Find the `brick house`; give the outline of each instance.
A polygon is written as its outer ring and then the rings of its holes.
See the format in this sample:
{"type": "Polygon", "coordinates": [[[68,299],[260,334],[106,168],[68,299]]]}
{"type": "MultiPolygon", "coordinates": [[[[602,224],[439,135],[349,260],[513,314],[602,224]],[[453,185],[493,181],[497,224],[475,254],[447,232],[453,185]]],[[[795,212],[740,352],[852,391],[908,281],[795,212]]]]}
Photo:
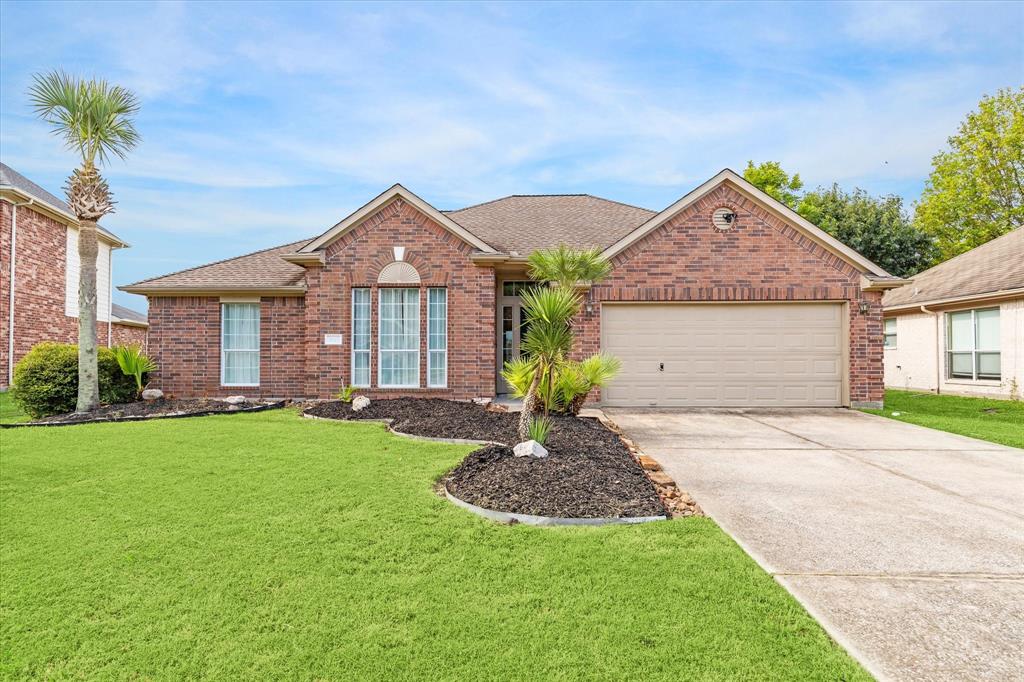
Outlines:
{"type": "MultiPolygon", "coordinates": [[[[0,389],[10,385],[14,365],[36,344],[45,341],[78,343],[78,285],[77,222],[66,203],[4,164],[0,163],[0,389]]],[[[108,346],[126,343],[146,343],[148,327],[146,316],[111,302],[113,251],[129,246],[110,232],[100,228],[97,263],[97,292],[98,296],[97,335],[99,344],[108,346]]]]}
{"type": "Polygon", "coordinates": [[[622,359],[623,371],[597,399],[605,405],[708,406],[839,406],[879,404],[883,396],[881,292],[903,283],[726,169],[664,210],[657,212],[587,195],[513,196],[453,211],[440,211],[400,185],[395,185],[317,237],[121,287],[149,297],[150,349],[161,369],[153,384],[179,396],[242,394],[271,397],[330,397],[342,384],[353,384],[372,397],[415,395],[464,399],[493,396],[505,391],[499,371],[503,361],[517,356],[524,322],[519,294],[529,285],[525,260],[532,251],[559,245],[600,248],[614,266],[610,278],[588,289],[577,328],[580,354],[603,349],[622,359]]]}

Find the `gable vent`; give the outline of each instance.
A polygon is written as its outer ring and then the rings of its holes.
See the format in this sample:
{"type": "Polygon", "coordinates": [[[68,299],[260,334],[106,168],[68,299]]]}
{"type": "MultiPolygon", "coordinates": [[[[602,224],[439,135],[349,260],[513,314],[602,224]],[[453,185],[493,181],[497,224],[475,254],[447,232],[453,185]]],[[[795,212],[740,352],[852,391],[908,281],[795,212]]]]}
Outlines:
{"type": "Polygon", "coordinates": [[[415,267],[407,262],[401,261],[397,261],[389,264],[383,268],[379,274],[377,282],[380,284],[419,284],[421,280],[418,272],[415,267]]]}
{"type": "Polygon", "coordinates": [[[736,215],[734,211],[727,207],[720,207],[713,212],[712,217],[712,222],[715,229],[724,231],[732,228],[736,221],[736,215]]]}

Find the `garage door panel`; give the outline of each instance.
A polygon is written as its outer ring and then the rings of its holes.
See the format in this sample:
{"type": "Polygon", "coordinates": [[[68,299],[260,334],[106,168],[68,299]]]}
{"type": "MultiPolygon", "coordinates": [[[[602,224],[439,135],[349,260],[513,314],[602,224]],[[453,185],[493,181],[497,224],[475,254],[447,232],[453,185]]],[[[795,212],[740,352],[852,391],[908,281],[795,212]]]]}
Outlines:
{"type": "Polygon", "coordinates": [[[624,362],[621,374],[602,392],[607,405],[717,406],[834,406],[842,403],[842,306],[838,304],[789,304],[702,304],[604,305],[602,311],[602,347],[624,362]]]}

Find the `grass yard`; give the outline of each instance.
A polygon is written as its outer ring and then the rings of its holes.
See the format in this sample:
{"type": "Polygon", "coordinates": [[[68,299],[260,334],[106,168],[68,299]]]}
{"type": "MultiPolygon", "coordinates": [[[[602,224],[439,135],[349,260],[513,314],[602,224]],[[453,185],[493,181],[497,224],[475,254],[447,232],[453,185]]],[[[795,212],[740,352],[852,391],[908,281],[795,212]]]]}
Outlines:
{"type": "Polygon", "coordinates": [[[552,529],[495,525],[452,506],[431,491],[434,481],[472,448],[395,438],[381,425],[302,420],[292,409],[249,415],[2,431],[0,453],[0,676],[5,678],[172,679],[690,679],[857,680],[870,678],[793,600],[709,519],[699,518],[628,527],[552,529]]]}
{"type": "Polygon", "coordinates": [[[1016,401],[966,397],[897,390],[886,390],[883,410],[863,410],[867,412],[936,429],[1012,446],[1024,449],[1024,402],[1016,401]]]}
{"type": "Polygon", "coordinates": [[[0,394],[0,423],[14,423],[28,421],[29,418],[14,401],[9,391],[2,391],[0,394]]]}

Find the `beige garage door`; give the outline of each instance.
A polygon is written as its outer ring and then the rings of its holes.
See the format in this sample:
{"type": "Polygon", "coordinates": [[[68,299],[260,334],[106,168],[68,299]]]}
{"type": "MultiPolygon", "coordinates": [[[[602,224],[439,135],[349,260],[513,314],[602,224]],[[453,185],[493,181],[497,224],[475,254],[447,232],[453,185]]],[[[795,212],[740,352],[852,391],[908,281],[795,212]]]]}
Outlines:
{"type": "Polygon", "coordinates": [[[606,304],[602,306],[602,348],[621,359],[623,367],[617,378],[603,391],[603,404],[618,406],[840,406],[843,398],[842,305],[829,303],[815,304],[790,303],[786,304],[606,304]]]}

